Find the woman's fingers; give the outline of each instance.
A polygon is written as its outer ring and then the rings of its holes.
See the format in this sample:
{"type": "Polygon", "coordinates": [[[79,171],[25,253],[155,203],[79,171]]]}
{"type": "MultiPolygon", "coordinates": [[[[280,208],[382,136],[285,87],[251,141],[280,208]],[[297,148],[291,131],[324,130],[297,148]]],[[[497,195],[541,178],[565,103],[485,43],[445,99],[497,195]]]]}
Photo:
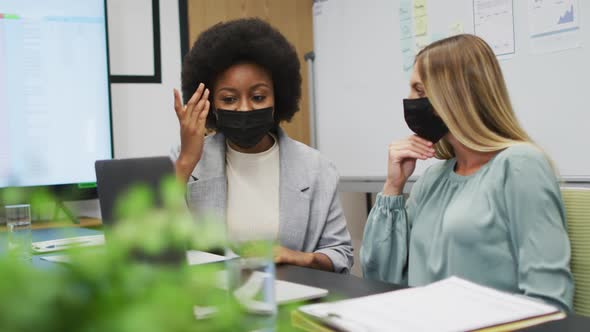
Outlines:
{"type": "Polygon", "coordinates": [[[415,135],[413,135],[404,140],[400,141],[397,145],[401,148],[410,148],[417,152],[430,157],[434,157],[435,151],[433,143],[429,141],[415,135]]]}
{"type": "Polygon", "coordinates": [[[434,155],[433,151],[429,148],[426,148],[422,146],[414,144],[415,143],[409,142],[403,142],[393,146],[395,150],[400,151],[405,150],[409,150],[428,156],[434,155]]]}
{"type": "Polygon", "coordinates": [[[190,123],[193,124],[197,124],[198,120],[205,109],[206,103],[208,102],[209,94],[209,89],[205,89],[200,99],[197,103],[192,112],[190,119],[190,123]]]}
{"type": "Polygon", "coordinates": [[[198,129],[204,132],[204,127],[205,121],[200,121],[201,118],[206,119],[210,105],[208,100],[209,96],[209,89],[206,89],[203,83],[200,83],[197,89],[185,106],[183,106],[179,91],[174,88],[174,105],[175,111],[182,127],[187,129],[192,132],[198,129]]]}
{"type": "Polygon", "coordinates": [[[423,141],[417,140],[406,139],[398,142],[392,143],[390,147],[390,152],[391,156],[395,161],[400,162],[406,158],[412,158],[424,160],[430,158],[434,157],[435,152],[432,146],[425,145],[423,141]]]}
{"type": "Polygon", "coordinates": [[[412,141],[411,140],[410,145],[415,151],[418,151],[423,154],[428,156],[433,157],[435,153],[435,152],[434,148],[426,146],[423,145],[423,144],[412,141]]]}
{"type": "Polygon", "coordinates": [[[183,107],[182,102],[179,91],[177,89],[173,89],[174,97],[174,106],[175,112],[179,120],[181,120],[184,112],[184,108],[183,107]]]}
{"type": "Polygon", "coordinates": [[[419,143],[426,146],[431,147],[435,146],[434,145],[433,143],[427,140],[416,135],[410,135],[412,136],[408,137],[408,140],[419,143]]]}
{"type": "Polygon", "coordinates": [[[197,121],[198,123],[197,125],[200,131],[202,131],[202,135],[203,134],[205,133],[205,129],[206,121],[210,108],[210,101],[208,100],[206,100],[205,105],[205,107],[199,116],[197,121]]]}
{"type": "Polygon", "coordinates": [[[407,158],[425,160],[429,158],[429,157],[419,152],[411,150],[412,149],[402,149],[404,150],[399,150],[393,151],[394,159],[394,161],[400,162],[407,158]]]}
{"type": "Polygon", "coordinates": [[[424,139],[414,135],[408,138],[408,142],[409,142],[414,146],[417,148],[427,151],[431,153],[434,153],[434,145],[430,142],[424,139]]]}
{"type": "Polygon", "coordinates": [[[193,95],[187,103],[186,108],[185,120],[186,119],[190,119],[192,113],[199,100],[200,100],[205,88],[203,83],[200,83],[197,89],[193,95]]]}

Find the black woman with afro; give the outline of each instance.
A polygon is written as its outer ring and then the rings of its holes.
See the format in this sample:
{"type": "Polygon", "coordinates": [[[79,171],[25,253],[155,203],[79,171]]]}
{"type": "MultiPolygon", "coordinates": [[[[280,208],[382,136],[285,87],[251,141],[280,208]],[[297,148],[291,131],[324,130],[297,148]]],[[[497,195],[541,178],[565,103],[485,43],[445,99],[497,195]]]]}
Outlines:
{"type": "Polygon", "coordinates": [[[244,241],[264,239],[275,241],[274,259],[277,264],[289,264],[343,273],[348,273],[353,262],[351,241],[336,189],[339,178],[334,165],[313,149],[288,137],[280,126],[282,122],[290,120],[299,109],[301,93],[300,63],[295,49],[279,31],[260,19],[240,19],[217,24],[202,32],[184,59],[182,69],[182,99],[178,91],[174,90],[175,110],[180,126],[181,146],[173,152],[177,178],[187,184],[187,200],[192,211],[201,215],[213,215],[226,224],[230,241],[244,241]]]}

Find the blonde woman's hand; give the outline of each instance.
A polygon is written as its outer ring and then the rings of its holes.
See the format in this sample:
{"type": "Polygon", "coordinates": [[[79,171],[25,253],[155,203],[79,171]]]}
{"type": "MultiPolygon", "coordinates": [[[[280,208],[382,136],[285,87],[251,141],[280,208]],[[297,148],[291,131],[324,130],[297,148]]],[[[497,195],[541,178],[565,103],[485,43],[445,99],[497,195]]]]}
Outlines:
{"type": "Polygon", "coordinates": [[[206,130],[205,125],[210,106],[209,98],[209,90],[201,83],[186,105],[182,105],[180,94],[178,90],[174,89],[174,108],[180,125],[181,143],[181,150],[176,165],[176,173],[177,177],[182,183],[186,183],[190,175],[202,156],[205,134],[206,130]]]}
{"type": "Polygon", "coordinates": [[[434,157],[435,153],[433,143],[426,140],[415,135],[412,135],[405,139],[391,143],[389,146],[388,161],[388,172],[386,181],[383,190],[383,194],[392,196],[402,194],[404,186],[408,179],[413,173],[418,159],[425,160],[434,157]]]}

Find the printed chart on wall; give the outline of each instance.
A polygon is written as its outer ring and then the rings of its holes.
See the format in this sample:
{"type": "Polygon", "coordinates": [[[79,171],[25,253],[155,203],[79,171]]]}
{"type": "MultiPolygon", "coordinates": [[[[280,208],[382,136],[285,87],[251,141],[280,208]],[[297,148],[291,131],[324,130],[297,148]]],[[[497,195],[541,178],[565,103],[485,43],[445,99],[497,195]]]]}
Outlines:
{"type": "Polygon", "coordinates": [[[474,30],[475,34],[483,38],[492,48],[497,56],[507,56],[515,53],[515,40],[514,25],[513,0],[474,0],[473,4],[474,10],[474,30]]]}
{"type": "MultiPolygon", "coordinates": [[[[408,77],[411,72],[415,55],[424,47],[433,42],[454,35],[464,33],[470,33],[480,36],[491,46],[500,60],[508,59],[515,55],[518,49],[515,40],[515,27],[514,0],[458,0],[450,1],[402,0],[399,7],[400,41],[400,46],[402,57],[402,70],[408,77]],[[454,8],[462,8],[451,15],[445,9],[451,6],[452,2],[454,8]],[[436,13],[445,13],[444,17],[436,13]]],[[[528,0],[528,17],[519,18],[529,22],[530,51],[534,54],[540,54],[576,48],[581,46],[581,34],[579,4],[579,0],[528,0]]]]}
{"type": "Polygon", "coordinates": [[[579,47],[581,43],[579,16],[579,7],[578,0],[529,0],[529,21],[531,45],[531,49],[533,53],[547,53],[579,47]]]}
{"type": "Polygon", "coordinates": [[[456,10],[453,15],[448,15],[450,5],[447,1],[407,0],[401,0],[399,10],[400,36],[400,45],[402,57],[402,69],[408,78],[412,69],[415,55],[423,48],[433,42],[454,35],[465,33],[477,34],[489,43],[498,57],[502,59],[512,56],[516,50],[515,41],[513,0],[471,0],[455,1],[458,5],[453,6],[456,10]]]}

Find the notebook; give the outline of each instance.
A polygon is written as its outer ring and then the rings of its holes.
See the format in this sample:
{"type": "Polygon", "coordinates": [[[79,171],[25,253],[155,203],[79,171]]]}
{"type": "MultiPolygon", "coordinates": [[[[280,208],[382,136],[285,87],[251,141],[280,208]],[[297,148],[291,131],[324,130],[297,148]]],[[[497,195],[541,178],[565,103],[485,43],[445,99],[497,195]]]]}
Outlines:
{"type": "Polygon", "coordinates": [[[303,306],[292,314],[292,322],[294,326],[309,331],[324,331],[332,329],[347,331],[390,331],[394,330],[407,331],[465,331],[469,330],[504,331],[525,327],[565,318],[565,314],[554,307],[539,301],[522,296],[508,294],[455,277],[453,277],[422,287],[412,288],[337,302],[315,304],[303,306]]]}

